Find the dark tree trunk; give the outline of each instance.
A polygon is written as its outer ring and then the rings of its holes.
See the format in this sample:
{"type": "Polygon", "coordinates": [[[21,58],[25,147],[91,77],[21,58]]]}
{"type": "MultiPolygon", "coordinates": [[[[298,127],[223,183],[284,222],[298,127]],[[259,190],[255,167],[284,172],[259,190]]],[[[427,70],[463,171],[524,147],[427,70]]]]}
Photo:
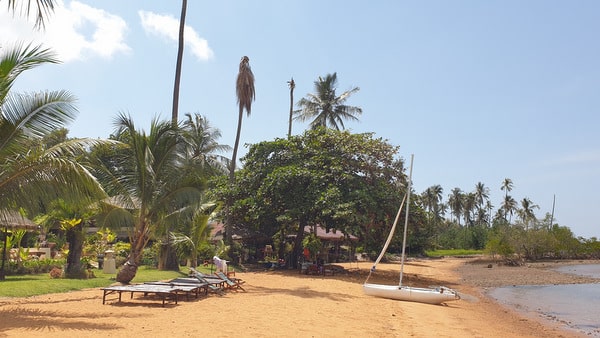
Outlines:
{"type": "Polygon", "coordinates": [[[170,243],[164,244],[160,247],[158,270],[179,271],[179,264],[177,256],[176,251],[170,243]]]}
{"type": "Polygon", "coordinates": [[[301,219],[299,222],[299,227],[294,243],[293,251],[292,256],[292,260],[293,268],[296,269],[298,268],[298,262],[299,258],[303,253],[303,247],[302,243],[304,238],[304,229],[307,224],[306,220],[301,219]]]}
{"type": "Polygon", "coordinates": [[[66,238],[69,245],[69,250],[67,258],[67,262],[65,272],[65,276],[68,278],[83,278],[87,276],[86,272],[87,266],[82,266],[81,259],[83,248],[84,236],[83,231],[83,227],[82,223],[81,223],[69,229],[66,233],[66,238]]]}
{"type": "Polygon", "coordinates": [[[176,71],[174,85],[173,97],[172,118],[172,123],[176,126],[178,119],[178,112],[179,96],[181,77],[182,61],[183,57],[184,45],[184,32],[186,15],[187,5],[187,0],[182,0],[182,7],[180,19],[179,33],[178,44],[178,51],[176,65],[176,71]]]}

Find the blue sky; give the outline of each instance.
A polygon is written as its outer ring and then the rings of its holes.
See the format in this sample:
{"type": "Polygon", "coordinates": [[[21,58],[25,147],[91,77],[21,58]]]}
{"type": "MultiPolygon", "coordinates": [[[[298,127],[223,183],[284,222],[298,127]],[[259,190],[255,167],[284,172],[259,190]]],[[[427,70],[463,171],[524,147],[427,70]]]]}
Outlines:
{"type": "MultiPolygon", "coordinates": [[[[556,194],[555,222],[570,227],[577,236],[600,237],[598,215],[600,184],[600,117],[600,45],[598,41],[600,2],[594,1],[376,1],[277,1],[189,1],[179,114],[200,113],[222,132],[221,143],[234,145],[237,117],[235,82],[240,57],[248,55],[256,80],[256,98],[250,118],[244,118],[240,144],[270,140],[287,135],[289,106],[288,79],[295,78],[295,102],[313,91],[315,79],[336,71],[338,75],[338,93],[356,86],[361,89],[346,102],[364,109],[359,122],[348,122],[345,127],[353,132],[370,132],[400,147],[400,156],[406,159],[415,154],[413,181],[417,193],[437,183],[443,187],[445,200],[455,186],[470,193],[480,181],[490,188],[491,201],[496,209],[502,202],[501,182],[508,177],[515,183],[511,194],[518,202],[527,197],[541,208],[535,212],[540,219],[550,212],[556,194]]],[[[66,89],[77,97],[80,115],[69,127],[71,137],[107,138],[114,129],[113,122],[119,112],[130,113],[139,127],[147,129],[152,118],[170,119],[177,44],[176,38],[181,3],[177,1],[139,0],[63,1],[43,32],[35,32],[30,22],[0,10],[0,46],[37,41],[53,49],[64,63],[57,65],[45,65],[22,75],[13,90],[23,92],[66,89]]],[[[308,125],[294,122],[293,134],[301,134],[308,125]]]]}

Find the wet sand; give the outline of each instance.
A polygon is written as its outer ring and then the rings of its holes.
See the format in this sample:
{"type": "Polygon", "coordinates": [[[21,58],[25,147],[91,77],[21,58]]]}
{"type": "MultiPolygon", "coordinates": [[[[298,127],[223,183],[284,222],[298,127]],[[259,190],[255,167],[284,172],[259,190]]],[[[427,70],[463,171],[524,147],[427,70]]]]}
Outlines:
{"type": "MultiPolygon", "coordinates": [[[[464,299],[442,305],[431,305],[397,301],[365,296],[360,285],[367,279],[372,262],[338,264],[345,270],[333,276],[302,275],[295,271],[270,271],[238,272],[236,277],[244,279],[246,292],[229,291],[223,296],[213,295],[162,306],[160,300],[135,295],[133,299],[124,294],[122,303],[112,299],[103,306],[101,289],[94,289],[24,298],[0,298],[0,337],[63,337],[67,335],[82,337],[196,337],[200,336],[219,337],[482,337],[578,337],[582,335],[534,318],[527,318],[496,303],[484,294],[489,287],[525,284],[584,283],[589,279],[556,272],[549,268],[565,263],[545,263],[515,267],[507,267],[484,261],[456,258],[412,260],[405,265],[403,285],[420,286],[443,285],[453,288],[465,295],[464,299]]],[[[399,264],[379,264],[376,273],[369,278],[369,282],[391,284],[398,284],[399,264]]]]}

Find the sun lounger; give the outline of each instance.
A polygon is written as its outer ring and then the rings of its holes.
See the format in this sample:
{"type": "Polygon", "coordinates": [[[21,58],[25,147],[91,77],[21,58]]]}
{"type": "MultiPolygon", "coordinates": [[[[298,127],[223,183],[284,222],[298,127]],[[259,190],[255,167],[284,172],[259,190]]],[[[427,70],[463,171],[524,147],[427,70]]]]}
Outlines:
{"type": "Polygon", "coordinates": [[[240,289],[245,292],[245,289],[241,285],[245,282],[240,279],[234,279],[236,280],[231,279],[221,272],[216,272],[216,275],[220,278],[224,280],[229,289],[231,289],[235,291],[237,291],[237,289],[240,289]]]}
{"type": "Polygon", "coordinates": [[[185,293],[187,299],[189,300],[189,295],[193,293],[197,299],[202,291],[206,295],[208,292],[208,283],[180,283],[171,281],[169,282],[162,282],[158,281],[156,282],[147,282],[143,284],[156,285],[171,286],[175,286],[179,289],[185,293]]]}
{"type": "Polygon", "coordinates": [[[218,278],[210,279],[206,279],[202,277],[195,277],[185,278],[182,277],[171,280],[170,282],[179,283],[189,283],[191,284],[196,283],[206,285],[207,291],[211,291],[220,295],[222,295],[225,282],[218,278]]]}
{"type": "Polygon", "coordinates": [[[132,299],[134,293],[143,293],[144,297],[150,294],[154,294],[162,300],[162,305],[165,306],[165,303],[170,300],[177,304],[179,292],[187,292],[180,286],[141,284],[134,284],[132,285],[121,285],[102,288],[103,292],[103,304],[105,304],[108,295],[116,293],[118,294],[118,301],[122,302],[122,292],[129,292],[132,299]]]}

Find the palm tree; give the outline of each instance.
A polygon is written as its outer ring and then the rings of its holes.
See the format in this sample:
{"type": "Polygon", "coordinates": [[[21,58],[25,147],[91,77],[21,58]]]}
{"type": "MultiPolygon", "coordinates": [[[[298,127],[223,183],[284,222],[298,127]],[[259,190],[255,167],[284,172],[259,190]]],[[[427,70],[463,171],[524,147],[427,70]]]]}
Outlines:
{"type": "Polygon", "coordinates": [[[173,96],[172,117],[172,122],[175,126],[178,122],[178,112],[179,96],[181,77],[182,62],[183,58],[184,44],[184,32],[186,15],[187,5],[187,0],[182,0],[182,8],[180,18],[180,22],[178,40],[178,51],[176,65],[176,71],[175,76],[173,96]]]}
{"type": "Polygon", "coordinates": [[[293,107],[293,92],[295,88],[295,83],[293,79],[292,77],[290,81],[288,81],[288,85],[290,89],[290,106],[289,121],[288,134],[288,138],[292,137],[291,136],[292,128],[293,107]]]}
{"type": "Polygon", "coordinates": [[[210,175],[215,174],[226,174],[228,166],[229,159],[219,153],[230,151],[231,147],[229,145],[219,144],[218,140],[221,136],[220,130],[212,127],[208,119],[198,114],[193,115],[186,113],[186,119],[183,123],[182,134],[183,138],[184,156],[186,160],[194,163],[189,167],[196,171],[200,170],[202,173],[210,175]]]}
{"type": "MultiPolygon", "coordinates": [[[[513,183],[511,179],[509,178],[505,178],[502,183],[501,188],[501,190],[505,191],[505,195],[504,202],[505,204],[508,200],[508,193],[512,190],[513,186],[513,183]]],[[[507,220],[506,217],[507,215],[505,212],[504,217],[505,221],[507,220]]],[[[505,211],[506,212],[506,209],[504,209],[505,211]]]]}
{"type": "Polygon", "coordinates": [[[36,19],[35,28],[45,28],[45,21],[50,15],[54,10],[55,5],[57,1],[55,0],[34,0],[36,1],[29,0],[25,3],[24,1],[8,0],[8,5],[9,11],[14,13],[18,10],[24,15],[28,17],[31,12],[35,10],[36,12],[36,19]],[[19,9],[17,9],[17,2],[20,2],[19,9]],[[35,1],[35,5],[31,4],[35,1]]]}
{"type": "Polygon", "coordinates": [[[324,78],[320,77],[314,82],[316,94],[308,94],[306,98],[302,98],[297,105],[302,108],[296,111],[296,119],[303,121],[312,120],[310,124],[312,129],[319,127],[327,127],[328,125],[337,130],[344,129],[344,120],[358,120],[357,115],[362,114],[362,108],[345,105],[346,100],[354,93],[358,92],[360,88],[356,87],[344,92],[340,96],[336,96],[337,74],[327,74],[324,78]]]}
{"type": "Polygon", "coordinates": [[[453,215],[455,215],[457,219],[458,224],[460,227],[460,216],[462,215],[463,211],[463,200],[464,202],[463,194],[460,188],[453,188],[449,197],[448,204],[453,215]]]}
{"type": "Polygon", "coordinates": [[[180,143],[182,139],[179,135],[179,128],[169,122],[153,120],[148,135],[143,131],[137,130],[131,117],[120,114],[115,123],[117,130],[114,137],[128,146],[124,149],[117,151],[117,159],[112,161],[108,171],[110,175],[104,177],[112,197],[104,202],[104,217],[97,219],[100,226],[127,226],[131,228],[130,236],[131,249],[126,262],[117,275],[117,282],[128,283],[134,278],[141,260],[143,250],[150,239],[159,237],[169,233],[169,226],[176,222],[179,214],[191,205],[195,205],[201,197],[201,191],[194,186],[188,185],[186,180],[182,180],[180,166],[180,143]]]}
{"type": "Polygon", "coordinates": [[[535,204],[528,198],[524,198],[521,202],[521,208],[517,210],[517,214],[522,221],[525,225],[527,230],[531,222],[536,220],[536,218],[535,214],[533,210],[535,209],[539,209],[539,206],[535,204]]]}
{"type": "Polygon", "coordinates": [[[47,203],[59,196],[66,201],[76,201],[81,202],[93,200],[94,196],[100,196],[104,193],[97,181],[83,165],[77,161],[77,157],[86,153],[88,147],[102,143],[102,141],[85,139],[69,140],[48,146],[41,141],[44,137],[61,128],[74,119],[77,113],[74,96],[65,91],[50,91],[34,93],[12,94],[10,91],[14,82],[22,72],[46,63],[59,63],[47,48],[17,45],[11,48],[5,48],[0,56],[0,220],[4,219],[18,206],[22,208],[31,216],[43,211],[47,203]]]}
{"type": "Polygon", "coordinates": [[[475,197],[477,204],[477,223],[481,224],[484,220],[486,213],[485,214],[484,203],[489,199],[489,188],[485,187],[484,183],[478,181],[475,188],[475,197]]]}
{"type": "Polygon", "coordinates": [[[237,130],[233,151],[232,159],[230,165],[230,181],[234,182],[234,174],[236,166],[237,155],[241,130],[243,114],[243,110],[245,109],[248,117],[251,113],[251,107],[255,97],[254,77],[249,63],[249,59],[247,56],[243,56],[240,62],[236,83],[236,94],[239,110],[237,130]]]}
{"type": "Polygon", "coordinates": [[[510,224],[511,219],[507,219],[506,217],[510,214],[512,219],[512,216],[517,207],[517,203],[512,196],[508,195],[506,195],[502,205],[502,209],[504,212],[504,220],[510,224]]]}

